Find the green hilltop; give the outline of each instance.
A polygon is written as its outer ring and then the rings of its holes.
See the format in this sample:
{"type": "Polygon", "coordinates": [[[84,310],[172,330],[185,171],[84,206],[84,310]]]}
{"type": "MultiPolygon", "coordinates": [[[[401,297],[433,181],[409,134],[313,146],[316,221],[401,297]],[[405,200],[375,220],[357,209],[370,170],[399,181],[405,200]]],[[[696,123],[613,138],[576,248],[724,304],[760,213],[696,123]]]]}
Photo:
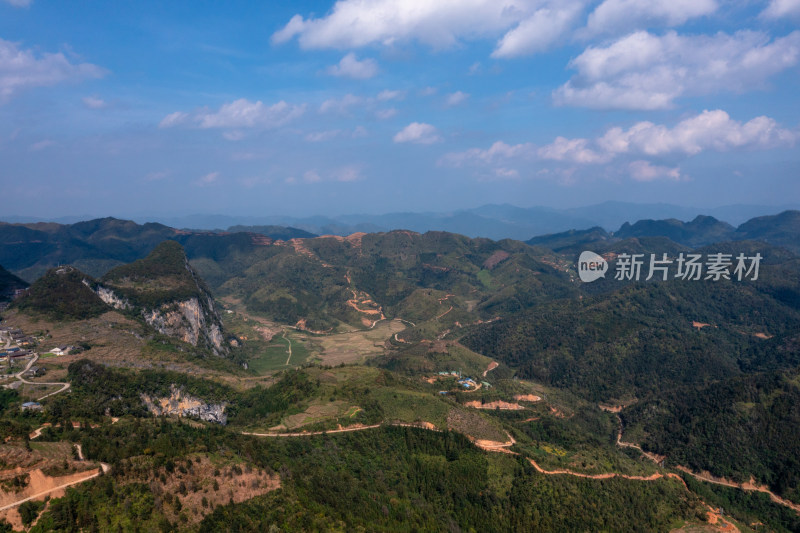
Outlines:
{"type": "Polygon", "coordinates": [[[13,307],[30,314],[41,315],[56,320],[82,320],[98,316],[112,309],[104,303],[90,287],[95,283],[93,279],[72,266],[61,266],[48,271],[31,285],[23,296],[14,301],[13,307]]]}

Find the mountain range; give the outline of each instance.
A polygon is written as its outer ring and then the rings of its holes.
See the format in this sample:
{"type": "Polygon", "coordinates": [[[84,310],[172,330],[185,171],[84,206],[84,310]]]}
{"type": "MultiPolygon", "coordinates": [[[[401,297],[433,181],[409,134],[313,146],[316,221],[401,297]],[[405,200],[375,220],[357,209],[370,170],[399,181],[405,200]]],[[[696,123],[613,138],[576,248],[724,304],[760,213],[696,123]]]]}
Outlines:
{"type": "MultiPolygon", "coordinates": [[[[614,231],[624,223],[644,219],[669,219],[690,220],[699,215],[712,216],[733,225],[738,225],[754,217],[775,214],[785,210],[800,209],[800,204],[788,204],[781,206],[733,205],[712,208],[690,207],[660,203],[649,204],[609,201],[603,203],[581,207],[559,209],[541,206],[522,208],[507,204],[490,204],[475,208],[441,212],[400,212],[384,214],[357,214],[333,216],[310,216],[306,217],[273,215],[256,216],[210,215],[203,214],[180,216],[146,215],[130,215],[130,219],[141,223],[156,222],[176,228],[224,231],[241,231],[243,226],[286,226],[319,235],[329,234],[348,235],[357,232],[383,232],[395,229],[406,229],[422,233],[429,231],[446,231],[473,237],[484,237],[496,240],[507,238],[525,240],[540,235],[599,226],[608,231],[614,231]]],[[[66,225],[95,218],[91,216],[58,218],[51,221],[66,225]]],[[[5,217],[6,221],[12,223],[30,223],[46,219],[29,217],[5,217]]]]}

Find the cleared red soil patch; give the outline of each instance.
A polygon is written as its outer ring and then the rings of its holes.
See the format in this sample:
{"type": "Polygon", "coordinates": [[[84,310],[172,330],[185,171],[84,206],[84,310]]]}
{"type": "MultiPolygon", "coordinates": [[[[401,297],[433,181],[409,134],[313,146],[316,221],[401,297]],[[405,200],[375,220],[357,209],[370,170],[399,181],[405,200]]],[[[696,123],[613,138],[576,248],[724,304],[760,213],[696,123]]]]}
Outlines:
{"type": "Polygon", "coordinates": [[[752,335],[758,338],[766,340],[773,338],[773,335],[770,335],[762,332],[759,332],[754,334],[752,335]]]}
{"type": "Polygon", "coordinates": [[[542,399],[538,396],[532,394],[520,395],[515,395],[514,399],[518,401],[534,402],[538,402],[542,399]]]}
{"type": "Polygon", "coordinates": [[[495,361],[491,361],[493,362],[490,362],[487,368],[483,373],[483,377],[486,377],[487,373],[493,370],[499,366],[499,365],[500,364],[495,361]]]}
{"type": "Polygon", "coordinates": [[[703,328],[704,327],[715,327],[717,326],[712,326],[711,324],[694,321],[693,320],[692,325],[693,327],[698,329],[699,330],[703,328]]]}
{"type": "Polygon", "coordinates": [[[481,409],[490,409],[513,410],[521,410],[525,408],[517,403],[511,403],[500,400],[495,401],[486,403],[482,403],[476,400],[464,403],[465,406],[470,407],[481,409]]]}
{"type": "Polygon", "coordinates": [[[39,468],[26,472],[29,477],[27,486],[21,490],[13,492],[0,491],[0,507],[9,506],[27,499],[38,499],[48,495],[52,497],[59,497],[64,495],[64,487],[73,484],[95,477],[100,473],[100,467],[93,469],[57,477],[52,477],[45,474],[39,468]]]}

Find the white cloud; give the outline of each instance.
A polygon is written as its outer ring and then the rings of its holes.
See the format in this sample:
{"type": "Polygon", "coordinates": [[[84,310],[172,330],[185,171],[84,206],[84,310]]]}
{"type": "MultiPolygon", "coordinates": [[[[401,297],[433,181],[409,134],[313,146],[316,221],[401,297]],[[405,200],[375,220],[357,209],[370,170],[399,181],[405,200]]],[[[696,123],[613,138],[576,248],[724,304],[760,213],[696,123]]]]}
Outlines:
{"type": "Polygon", "coordinates": [[[317,183],[323,180],[321,177],[315,170],[308,170],[303,175],[303,181],[307,183],[317,183]]]}
{"type": "Polygon", "coordinates": [[[655,25],[677,26],[684,23],[690,19],[707,15],[714,13],[718,7],[716,0],[605,0],[589,15],[587,26],[589,32],[595,34],[625,31],[655,25]]]}
{"type": "Polygon", "coordinates": [[[196,182],[195,180],[195,185],[201,187],[205,187],[214,184],[218,180],[220,173],[218,172],[211,172],[201,177],[196,182]]]}
{"type": "Polygon", "coordinates": [[[638,160],[630,163],[628,167],[631,178],[636,181],[645,182],[649,182],[663,179],[677,181],[684,179],[678,167],[671,168],[664,166],[653,165],[647,161],[642,160],[638,160]]]}
{"type": "Polygon", "coordinates": [[[377,110],[375,114],[378,119],[385,120],[391,118],[397,114],[397,109],[393,108],[389,108],[385,109],[377,110]]]}
{"type": "Polygon", "coordinates": [[[32,4],[32,0],[4,0],[5,2],[6,3],[12,5],[10,6],[19,7],[27,7],[31,5],[32,4]]]}
{"type": "Polygon", "coordinates": [[[618,127],[609,129],[597,142],[598,146],[609,154],[638,153],[654,156],[675,153],[694,155],[706,150],[724,151],[732,149],[749,147],[766,149],[781,146],[792,145],[798,137],[796,133],[779,127],[775,120],[765,116],[757,117],[745,123],[733,120],[724,110],[706,111],[696,116],[686,119],[671,128],[649,122],[639,122],[625,131],[618,127]]]}
{"type": "Polygon", "coordinates": [[[222,136],[227,140],[232,141],[237,141],[241,140],[245,138],[245,133],[240,130],[234,130],[230,131],[223,132],[222,136]]]}
{"type": "Polygon", "coordinates": [[[148,173],[144,176],[144,180],[149,182],[150,181],[159,181],[167,178],[171,174],[167,171],[154,171],[148,173]]]}
{"type": "Polygon", "coordinates": [[[273,43],[280,44],[296,38],[303,49],[335,48],[340,49],[355,48],[375,44],[391,46],[401,42],[418,41],[437,48],[450,47],[464,40],[502,37],[495,52],[497,57],[507,57],[540,51],[567,30],[584,0],[572,0],[566,7],[563,0],[436,0],[338,0],[328,14],[320,18],[305,18],[297,13],[286,25],[272,36],[273,43]]]}
{"type": "Polygon", "coordinates": [[[521,21],[518,26],[506,33],[498,43],[496,48],[491,56],[497,58],[505,58],[531,54],[544,51],[569,30],[582,10],[582,5],[574,1],[566,1],[561,3],[557,3],[552,7],[545,7],[537,10],[528,18],[521,21]]]}
{"type": "Polygon", "coordinates": [[[605,109],[639,109],[648,110],[669,108],[679,96],[710,94],[723,91],[745,91],[764,86],[769,77],[797,64],[800,59],[800,30],[770,42],[769,36],[760,32],[744,31],[731,35],[721,33],[711,36],[681,36],[672,31],[661,37],[641,31],[619,39],[606,47],[590,47],[569,63],[578,74],[554,92],[555,103],[605,109]]]}
{"type": "Polygon", "coordinates": [[[441,138],[438,134],[438,130],[432,125],[424,123],[413,122],[397,133],[393,138],[395,143],[403,143],[408,142],[420,144],[432,144],[441,141],[441,138]]]}
{"type": "Polygon", "coordinates": [[[494,173],[497,178],[508,179],[515,179],[519,178],[519,171],[515,169],[511,168],[501,167],[494,169],[494,173]]]}
{"type": "Polygon", "coordinates": [[[367,79],[375,76],[378,71],[378,66],[376,61],[369,58],[359,61],[353,52],[344,56],[337,65],[328,66],[327,72],[331,75],[339,77],[347,77],[355,79],[367,79]]]}
{"type": "Polygon", "coordinates": [[[159,124],[159,128],[167,128],[179,125],[184,123],[190,118],[188,113],[176,111],[176,112],[171,113],[164,117],[159,124]]]}
{"type": "Polygon", "coordinates": [[[659,179],[686,180],[677,167],[658,166],[642,160],[643,157],[682,157],[693,156],[705,151],[722,151],[752,149],[767,149],[792,146],[800,137],[800,132],[781,128],[773,119],[763,116],[744,122],[733,120],[722,110],[703,112],[669,127],[648,122],[639,122],[627,129],[616,127],[608,129],[604,135],[596,139],[556,137],[552,143],[538,147],[532,143],[508,144],[499,140],[486,149],[476,148],[446,154],[439,159],[438,164],[443,166],[460,167],[466,166],[489,167],[496,177],[513,177],[518,165],[544,161],[553,161],[569,165],[575,170],[575,165],[603,165],[623,156],[628,159],[628,171],[634,180],[645,181],[659,179]]]}
{"type": "Polygon", "coordinates": [[[364,104],[364,99],[360,97],[351,94],[347,94],[340,99],[332,98],[324,101],[320,106],[319,111],[322,113],[327,113],[332,112],[340,114],[347,114],[353,106],[364,104]]]}
{"type": "Polygon", "coordinates": [[[260,101],[252,102],[246,99],[239,99],[224,105],[216,112],[202,112],[198,114],[197,119],[201,128],[222,128],[261,127],[278,127],[302,115],[305,110],[305,106],[291,105],[282,100],[270,106],[266,106],[260,101]]]}
{"type": "Polygon", "coordinates": [[[589,141],[585,139],[568,139],[559,136],[550,144],[540,148],[537,152],[540,158],[561,161],[566,161],[583,164],[592,164],[608,162],[612,157],[607,154],[601,153],[595,150],[588,148],[589,141]]]}
{"type": "Polygon", "coordinates": [[[352,135],[351,133],[352,138],[360,138],[365,137],[369,134],[366,128],[360,125],[353,130],[352,135]]]}
{"type": "Polygon", "coordinates": [[[107,102],[95,96],[87,96],[82,99],[82,101],[87,108],[94,109],[100,109],[104,108],[108,106],[107,102]]]}
{"type": "Polygon", "coordinates": [[[106,71],[100,67],[89,63],[73,63],[62,53],[52,53],[36,54],[31,50],[20,49],[16,43],[0,39],[0,105],[20,91],[36,87],[52,86],[62,82],[77,81],[89,78],[99,78],[105,75],[106,71]]]}
{"type": "Polygon", "coordinates": [[[29,151],[34,152],[40,151],[55,145],[56,143],[51,140],[43,140],[33,144],[29,146],[29,151]]]}
{"type": "Polygon", "coordinates": [[[239,99],[229,103],[223,104],[218,111],[211,111],[205,107],[189,113],[177,111],[168,115],[160,122],[159,127],[164,128],[172,127],[188,123],[202,129],[219,128],[228,129],[251,128],[273,128],[281,126],[301,116],[305,111],[306,106],[289,104],[284,101],[280,101],[270,106],[265,105],[260,101],[252,102],[246,99],[239,99]]]}
{"type": "Polygon", "coordinates": [[[363,178],[360,167],[354,165],[350,165],[341,168],[333,172],[333,177],[336,181],[343,182],[350,182],[359,181],[363,178]]]}
{"type": "Polygon", "coordinates": [[[507,144],[502,141],[497,141],[488,149],[473,148],[463,152],[458,152],[448,153],[440,159],[439,163],[444,165],[457,167],[476,162],[486,164],[491,164],[506,161],[513,158],[525,157],[529,158],[535,155],[536,151],[535,145],[531,143],[523,143],[515,145],[511,145],[507,144]]]}
{"type": "Polygon", "coordinates": [[[457,91],[446,96],[445,104],[449,106],[456,106],[464,102],[468,99],[470,95],[461,91],[457,91]]]}
{"type": "Polygon", "coordinates": [[[759,15],[764,18],[775,19],[779,19],[785,17],[796,17],[800,16],[800,0],[771,0],[766,9],[759,15]]]}
{"type": "Polygon", "coordinates": [[[315,132],[308,133],[305,137],[305,140],[311,142],[321,142],[330,140],[338,136],[341,132],[341,130],[331,130],[315,132]]]}
{"type": "Polygon", "coordinates": [[[378,94],[376,98],[378,101],[382,101],[401,100],[405,98],[406,92],[399,90],[383,90],[378,94]]]}
{"type": "Polygon", "coordinates": [[[429,86],[420,90],[418,94],[421,96],[428,97],[426,96],[431,96],[437,93],[437,88],[430,86],[429,86]]]}

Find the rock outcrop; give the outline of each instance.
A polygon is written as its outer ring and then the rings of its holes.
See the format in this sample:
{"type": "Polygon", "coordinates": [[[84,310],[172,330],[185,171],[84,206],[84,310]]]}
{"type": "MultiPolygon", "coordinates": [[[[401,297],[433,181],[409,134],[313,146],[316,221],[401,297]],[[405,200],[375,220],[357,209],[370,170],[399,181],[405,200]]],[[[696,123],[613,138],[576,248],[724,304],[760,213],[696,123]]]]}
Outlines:
{"type": "Polygon", "coordinates": [[[147,258],[110,270],[93,289],[102,300],[116,309],[132,311],[161,334],[180,339],[194,346],[208,349],[217,355],[223,356],[229,354],[229,347],[225,341],[222,322],[211,295],[205,284],[191,267],[180,244],[173,241],[165,241],[157,246],[147,258]]]}
{"type": "Polygon", "coordinates": [[[155,398],[144,394],[140,396],[150,412],[156,416],[172,416],[197,418],[201,420],[225,425],[228,421],[225,412],[226,404],[212,404],[187,394],[180,388],[173,385],[170,388],[170,396],[162,398],[155,398]]]}

